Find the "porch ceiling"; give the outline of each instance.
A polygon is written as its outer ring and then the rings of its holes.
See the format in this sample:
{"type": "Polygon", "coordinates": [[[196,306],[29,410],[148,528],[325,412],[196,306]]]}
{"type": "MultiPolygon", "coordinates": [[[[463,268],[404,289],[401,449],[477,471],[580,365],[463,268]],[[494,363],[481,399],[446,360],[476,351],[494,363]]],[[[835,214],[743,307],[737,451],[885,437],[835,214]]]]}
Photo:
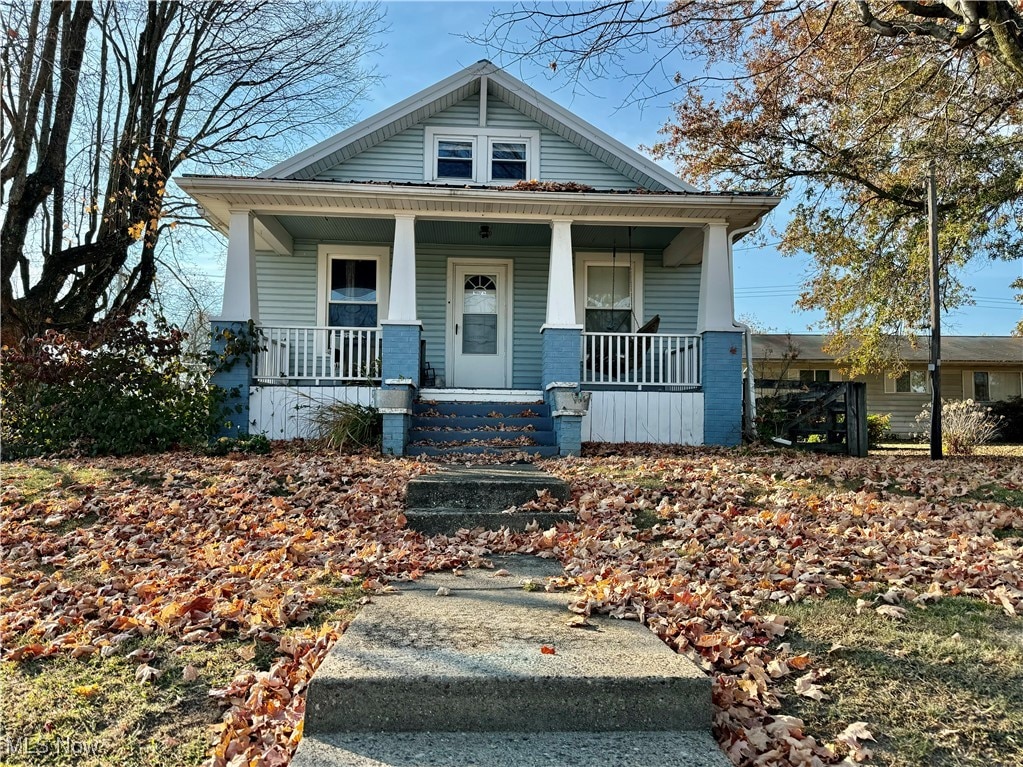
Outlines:
{"type": "MultiPolygon", "coordinates": [[[[418,220],[416,224],[416,242],[423,244],[478,245],[486,247],[549,247],[551,232],[549,225],[522,222],[486,221],[477,222],[429,220],[418,220]],[[480,237],[480,227],[484,224],[488,225],[490,234],[485,240],[480,237]]],[[[276,218],[294,239],[331,242],[389,243],[394,239],[394,219],[321,216],[281,215],[276,218]]],[[[573,244],[576,249],[617,247],[624,250],[630,246],[637,251],[661,251],[678,235],[679,227],[633,226],[630,240],[629,228],[625,226],[603,226],[577,225],[572,228],[573,244]]]]}

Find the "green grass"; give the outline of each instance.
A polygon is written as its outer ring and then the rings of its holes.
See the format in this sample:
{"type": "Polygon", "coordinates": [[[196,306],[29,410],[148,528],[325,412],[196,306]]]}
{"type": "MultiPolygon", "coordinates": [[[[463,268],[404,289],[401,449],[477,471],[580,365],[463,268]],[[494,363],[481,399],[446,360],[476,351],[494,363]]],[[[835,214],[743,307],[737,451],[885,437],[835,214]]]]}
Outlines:
{"type": "Polygon", "coordinates": [[[80,497],[82,493],[72,491],[100,486],[111,479],[113,474],[106,470],[90,466],[86,463],[63,462],[45,465],[34,466],[30,463],[0,464],[4,492],[14,492],[26,503],[30,503],[58,489],[62,498],[80,497]]]}
{"type": "Polygon", "coordinates": [[[834,593],[827,599],[802,602],[785,608],[784,613],[796,619],[785,639],[796,652],[808,652],[817,658],[816,667],[834,669],[822,686],[829,699],[818,702],[790,693],[784,703],[784,713],[803,717],[810,731],[832,739],[853,721],[865,721],[878,742],[865,744],[876,753],[871,763],[893,767],[944,766],[1008,767],[1023,764],[1023,620],[1006,616],[1001,610],[979,601],[963,598],[945,598],[923,609],[910,605],[906,621],[890,621],[869,608],[856,616],[854,597],[834,593]],[[837,643],[845,649],[830,651],[837,643]]]}

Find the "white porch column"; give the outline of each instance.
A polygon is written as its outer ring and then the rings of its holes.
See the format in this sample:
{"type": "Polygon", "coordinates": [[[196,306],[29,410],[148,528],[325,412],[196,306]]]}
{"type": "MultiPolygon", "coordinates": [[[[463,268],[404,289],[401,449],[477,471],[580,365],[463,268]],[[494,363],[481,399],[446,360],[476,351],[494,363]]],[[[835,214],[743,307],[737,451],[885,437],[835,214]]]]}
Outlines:
{"type": "Polygon", "coordinates": [[[415,216],[411,214],[396,214],[389,301],[387,320],[393,322],[417,322],[416,295],[415,216]]]}
{"type": "Polygon", "coordinates": [[[552,219],[551,224],[552,229],[545,327],[577,327],[575,299],[575,281],[573,267],[572,238],[571,231],[572,219],[552,219]]]}
{"type": "Polygon", "coordinates": [[[258,322],[258,302],[256,285],[253,217],[250,210],[230,210],[229,237],[223,299],[220,318],[225,320],[240,321],[252,320],[258,322]]]}
{"type": "Polygon", "coordinates": [[[705,226],[698,315],[697,332],[712,331],[735,331],[734,318],[734,304],[731,257],[726,223],[712,223],[705,226]]]}

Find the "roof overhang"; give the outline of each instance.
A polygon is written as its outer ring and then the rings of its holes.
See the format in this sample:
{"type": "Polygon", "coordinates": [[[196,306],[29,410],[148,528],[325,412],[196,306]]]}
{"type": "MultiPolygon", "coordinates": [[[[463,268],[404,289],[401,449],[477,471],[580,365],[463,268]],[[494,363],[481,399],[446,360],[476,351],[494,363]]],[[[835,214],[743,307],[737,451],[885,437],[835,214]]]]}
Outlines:
{"type": "Polygon", "coordinates": [[[220,231],[226,234],[230,210],[248,210],[261,217],[281,214],[362,217],[392,217],[396,214],[412,214],[422,219],[542,222],[567,218],[577,223],[694,227],[712,223],[726,223],[730,232],[753,225],[781,201],[780,197],[757,194],[642,193],[638,194],[608,192],[561,192],[349,183],[204,176],[184,176],[176,179],[177,184],[201,205],[208,220],[220,231]]]}

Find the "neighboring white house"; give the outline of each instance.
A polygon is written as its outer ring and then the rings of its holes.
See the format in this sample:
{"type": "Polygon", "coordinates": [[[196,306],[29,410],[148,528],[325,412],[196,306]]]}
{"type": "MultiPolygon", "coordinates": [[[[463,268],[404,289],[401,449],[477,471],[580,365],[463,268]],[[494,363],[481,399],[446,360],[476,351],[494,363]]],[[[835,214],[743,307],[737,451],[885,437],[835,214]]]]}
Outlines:
{"type": "Polygon", "coordinates": [[[733,444],[741,438],[743,329],[733,317],[732,245],[780,201],[766,194],[700,192],[487,61],[482,61],[252,178],[189,174],[175,180],[201,205],[206,219],[230,238],[220,327],[240,329],[251,319],[261,330],[263,347],[250,371],[234,382],[250,391],[237,427],[279,438],[305,433],[300,403],[335,398],[379,404],[385,416],[384,450],[405,453],[417,401],[543,402],[552,406],[554,441],[562,454],[578,451],[579,440],[733,444]]]}
{"type": "MultiPolygon", "coordinates": [[[[943,399],[971,399],[981,402],[989,402],[1023,395],[1023,338],[1003,336],[943,336],[941,340],[941,394],[943,399]]],[[[867,383],[867,409],[870,414],[891,414],[891,432],[906,437],[921,429],[915,418],[930,401],[929,350],[925,343],[914,348],[903,340],[898,353],[908,369],[897,377],[881,371],[853,379],[867,383]]],[[[812,383],[844,380],[833,356],[823,351],[827,336],[807,334],[759,334],[753,336],[753,370],[756,378],[784,378],[812,383]]]]}

